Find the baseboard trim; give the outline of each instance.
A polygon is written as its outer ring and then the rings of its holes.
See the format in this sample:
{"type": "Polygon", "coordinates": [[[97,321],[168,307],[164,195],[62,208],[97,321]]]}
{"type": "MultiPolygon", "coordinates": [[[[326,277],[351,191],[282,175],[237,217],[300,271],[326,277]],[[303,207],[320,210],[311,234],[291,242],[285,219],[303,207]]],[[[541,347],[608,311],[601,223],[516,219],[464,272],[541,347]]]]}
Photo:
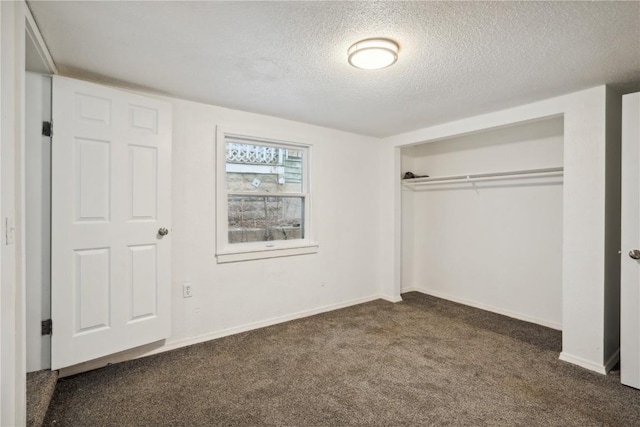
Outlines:
{"type": "Polygon", "coordinates": [[[403,300],[401,296],[393,296],[381,295],[379,298],[389,302],[395,303],[402,302],[403,300]]]}
{"type": "Polygon", "coordinates": [[[597,373],[604,375],[608,372],[606,365],[601,365],[585,359],[567,353],[563,351],[560,354],[559,359],[566,362],[573,364],[597,373]]]}
{"type": "Polygon", "coordinates": [[[383,298],[380,294],[367,297],[361,298],[341,303],[326,305],[314,309],[301,311],[287,315],[281,316],[236,327],[229,328],[219,331],[200,335],[177,341],[167,343],[162,347],[140,357],[159,353],[220,338],[274,325],[315,315],[372,301],[383,298]]]}
{"type": "Polygon", "coordinates": [[[415,292],[419,292],[424,293],[419,288],[415,287],[410,287],[406,288],[402,288],[401,293],[415,292]]]}
{"type": "Polygon", "coordinates": [[[504,309],[475,301],[462,298],[438,291],[421,288],[415,288],[413,289],[406,289],[402,292],[416,291],[424,294],[433,296],[455,302],[506,316],[531,323],[533,323],[557,330],[562,330],[561,324],[544,320],[504,309]]]}
{"type": "Polygon", "coordinates": [[[169,342],[161,341],[140,347],[128,350],[101,358],[76,365],[59,369],[59,377],[61,378],[96,369],[112,364],[162,353],[191,345],[197,344],[216,339],[274,325],[315,315],[381,299],[389,301],[388,296],[378,295],[370,296],[301,311],[286,315],[225,329],[218,331],[169,342]]]}

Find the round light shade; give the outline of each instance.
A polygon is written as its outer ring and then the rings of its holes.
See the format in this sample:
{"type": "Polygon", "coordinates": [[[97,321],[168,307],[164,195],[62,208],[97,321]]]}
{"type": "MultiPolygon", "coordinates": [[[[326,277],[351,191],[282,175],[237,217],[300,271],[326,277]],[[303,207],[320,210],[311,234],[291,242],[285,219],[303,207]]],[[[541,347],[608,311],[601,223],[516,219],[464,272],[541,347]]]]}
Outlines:
{"type": "Polygon", "coordinates": [[[348,61],[352,66],[363,69],[372,70],[385,68],[393,64],[397,61],[399,48],[397,43],[387,39],[366,39],[353,44],[348,50],[348,61]]]}

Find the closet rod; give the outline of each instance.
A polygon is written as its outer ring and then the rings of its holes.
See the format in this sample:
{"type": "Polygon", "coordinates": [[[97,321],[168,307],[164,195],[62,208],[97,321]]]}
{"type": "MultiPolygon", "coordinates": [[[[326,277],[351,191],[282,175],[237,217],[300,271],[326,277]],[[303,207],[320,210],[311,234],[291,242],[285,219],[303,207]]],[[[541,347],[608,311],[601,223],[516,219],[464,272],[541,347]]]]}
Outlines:
{"type": "Polygon", "coordinates": [[[437,184],[459,183],[481,181],[504,179],[523,177],[542,177],[563,176],[563,167],[548,168],[533,169],[499,172],[449,176],[437,177],[432,177],[418,178],[403,180],[403,185],[410,187],[437,184]]]}

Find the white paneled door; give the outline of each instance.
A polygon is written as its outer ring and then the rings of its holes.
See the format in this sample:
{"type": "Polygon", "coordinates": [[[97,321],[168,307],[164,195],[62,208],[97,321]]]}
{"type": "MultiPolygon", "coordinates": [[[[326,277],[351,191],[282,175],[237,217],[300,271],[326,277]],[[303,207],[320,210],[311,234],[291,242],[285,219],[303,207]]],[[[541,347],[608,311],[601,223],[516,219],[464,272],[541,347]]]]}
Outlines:
{"type": "Polygon", "coordinates": [[[621,264],[621,324],[620,347],[621,383],[632,387],[640,388],[640,93],[623,96],[622,153],[622,226],[621,245],[622,249],[621,264]]]}
{"type": "Polygon", "coordinates": [[[55,76],[53,80],[52,201],[52,369],[59,369],[163,339],[170,335],[170,234],[165,234],[170,230],[171,150],[171,105],[165,102],[94,84],[55,76]]]}

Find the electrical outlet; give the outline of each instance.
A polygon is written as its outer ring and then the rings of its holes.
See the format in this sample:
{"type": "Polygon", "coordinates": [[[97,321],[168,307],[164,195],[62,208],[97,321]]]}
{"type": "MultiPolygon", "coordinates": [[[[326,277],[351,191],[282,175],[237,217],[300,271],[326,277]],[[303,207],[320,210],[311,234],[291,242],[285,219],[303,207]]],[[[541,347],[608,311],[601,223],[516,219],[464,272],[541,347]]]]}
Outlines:
{"type": "Polygon", "coordinates": [[[190,283],[185,283],[183,286],[183,298],[189,298],[193,296],[192,284],[190,283]]]}

